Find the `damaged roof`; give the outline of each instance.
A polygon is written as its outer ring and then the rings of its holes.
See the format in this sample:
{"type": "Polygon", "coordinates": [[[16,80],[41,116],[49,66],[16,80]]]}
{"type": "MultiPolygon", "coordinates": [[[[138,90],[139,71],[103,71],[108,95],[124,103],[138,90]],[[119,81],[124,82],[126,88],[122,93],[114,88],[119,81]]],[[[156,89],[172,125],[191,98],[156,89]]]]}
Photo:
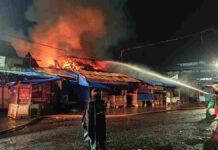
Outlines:
{"type": "Polygon", "coordinates": [[[87,80],[91,82],[97,82],[107,84],[118,84],[127,85],[129,81],[130,82],[140,83],[141,81],[135,79],[127,76],[127,75],[122,74],[118,73],[110,73],[104,72],[88,71],[82,70],[77,72],[79,73],[86,77],[87,80]]]}

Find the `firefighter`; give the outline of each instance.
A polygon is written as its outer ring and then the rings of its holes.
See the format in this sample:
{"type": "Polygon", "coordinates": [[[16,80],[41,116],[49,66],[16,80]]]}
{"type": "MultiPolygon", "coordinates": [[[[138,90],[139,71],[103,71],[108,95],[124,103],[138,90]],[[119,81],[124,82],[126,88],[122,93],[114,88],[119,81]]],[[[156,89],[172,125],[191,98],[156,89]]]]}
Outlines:
{"type": "Polygon", "coordinates": [[[84,130],[85,128],[84,136],[84,140],[89,142],[91,149],[91,150],[95,150],[99,148],[102,150],[105,150],[106,133],[106,129],[105,112],[104,102],[105,101],[101,100],[101,94],[100,90],[93,88],[95,89],[92,89],[90,93],[91,93],[89,101],[82,119],[82,123],[84,130]]]}

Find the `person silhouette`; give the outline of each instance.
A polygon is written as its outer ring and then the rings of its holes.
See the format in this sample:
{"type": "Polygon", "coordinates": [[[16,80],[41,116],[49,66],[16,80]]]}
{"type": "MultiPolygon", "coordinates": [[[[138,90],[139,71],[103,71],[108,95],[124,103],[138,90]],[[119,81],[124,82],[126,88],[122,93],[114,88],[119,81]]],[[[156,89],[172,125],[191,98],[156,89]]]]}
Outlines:
{"type": "Polygon", "coordinates": [[[106,138],[106,128],[105,111],[105,107],[104,102],[105,101],[101,100],[101,92],[99,89],[93,88],[95,89],[92,89],[90,93],[91,93],[89,101],[84,114],[82,118],[82,124],[85,131],[84,134],[84,140],[89,142],[91,149],[92,150],[96,150],[100,148],[102,150],[106,150],[105,144],[106,138]]]}

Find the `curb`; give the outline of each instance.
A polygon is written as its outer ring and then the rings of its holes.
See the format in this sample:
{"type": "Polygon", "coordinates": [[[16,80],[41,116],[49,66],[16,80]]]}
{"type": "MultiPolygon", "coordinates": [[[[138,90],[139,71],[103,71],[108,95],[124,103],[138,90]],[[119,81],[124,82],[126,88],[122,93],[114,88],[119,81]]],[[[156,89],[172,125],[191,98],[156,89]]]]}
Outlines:
{"type": "MultiPolygon", "coordinates": [[[[27,126],[37,123],[39,121],[40,121],[45,118],[54,118],[58,119],[60,118],[77,119],[82,118],[82,115],[46,115],[48,116],[43,116],[33,119],[25,124],[9,129],[1,131],[0,132],[0,136],[6,134],[12,133],[16,131],[20,130],[26,127],[27,126]]],[[[174,109],[158,111],[150,112],[146,112],[131,114],[115,115],[106,115],[106,118],[120,118],[134,116],[138,115],[147,114],[160,113],[172,111],[176,111],[180,110],[180,111],[184,110],[182,111],[189,110],[193,110],[206,109],[206,107],[193,107],[191,108],[184,108],[174,109]]]]}
{"type": "MultiPolygon", "coordinates": [[[[163,110],[159,111],[147,112],[138,113],[130,114],[114,115],[106,115],[106,118],[119,118],[133,116],[145,114],[161,113],[165,112],[174,111],[178,111],[178,110],[182,111],[189,110],[193,110],[206,109],[206,107],[194,107],[190,108],[181,108],[175,109],[163,110]]],[[[54,118],[58,119],[59,118],[66,118],[73,119],[82,118],[82,115],[50,115],[46,116],[43,116],[49,118],[54,118]]]]}
{"type": "Polygon", "coordinates": [[[31,125],[41,120],[42,119],[44,118],[40,117],[38,118],[33,119],[26,123],[25,124],[14,127],[13,128],[1,131],[0,132],[0,137],[2,135],[11,133],[22,129],[29,125],[31,125]]]}

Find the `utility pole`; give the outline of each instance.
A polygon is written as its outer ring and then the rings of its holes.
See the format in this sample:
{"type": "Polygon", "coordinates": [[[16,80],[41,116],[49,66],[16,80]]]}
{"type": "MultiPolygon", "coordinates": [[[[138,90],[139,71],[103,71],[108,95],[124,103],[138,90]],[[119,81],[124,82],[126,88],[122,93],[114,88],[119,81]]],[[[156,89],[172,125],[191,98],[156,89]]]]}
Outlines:
{"type": "Polygon", "coordinates": [[[125,51],[125,49],[123,49],[122,51],[121,49],[120,57],[119,58],[122,63],[123,60],[123,54],[125,51]]]}
{"type": "Polygon", "coordinates": [[[133,49],[130,48],[122,49],[120,54],[119,58],[122,63],[123,60],[123,56],[124,52],[138,48],[136,47],[132,48],[133,49]]]}

